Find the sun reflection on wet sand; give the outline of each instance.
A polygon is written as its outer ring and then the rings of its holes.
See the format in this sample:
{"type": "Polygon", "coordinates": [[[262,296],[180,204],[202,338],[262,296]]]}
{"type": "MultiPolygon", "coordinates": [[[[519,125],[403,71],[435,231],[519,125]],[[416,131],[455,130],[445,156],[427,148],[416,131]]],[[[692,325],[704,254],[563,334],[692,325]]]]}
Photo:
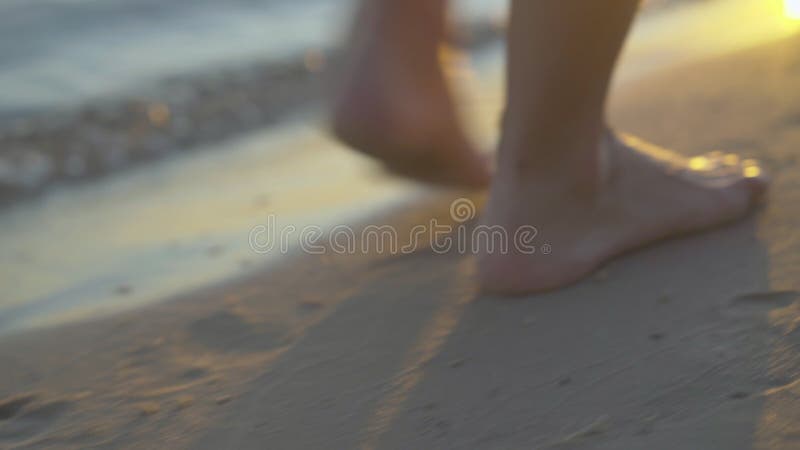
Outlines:
{"type": "MultiPolygon", "coordinates": [[[[459,285],[438,310],[427,325],[419,334],[415,343],[410,349],[403,365],[391,384],[388,393],[382,398],[374,412],[366,428],[361,450],[372,450],[377,449],[381,438],[389,429],[397,416],[401,411],[409,396],[424,377],[424,365],[436,356],[460,322],[465,306],[473,299],[475,294],[472,287],[468,288],[459,285]]],[[[469,280],[472,269],[471,260],[463,260],[458,268],[462,280],[469,280]]]]}

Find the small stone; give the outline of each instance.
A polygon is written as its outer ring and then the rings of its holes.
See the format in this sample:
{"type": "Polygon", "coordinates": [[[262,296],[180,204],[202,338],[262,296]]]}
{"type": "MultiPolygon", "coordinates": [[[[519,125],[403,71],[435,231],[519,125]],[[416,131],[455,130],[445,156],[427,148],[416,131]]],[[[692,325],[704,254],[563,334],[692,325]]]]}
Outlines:
{"type": "Polygon", "coordinates": [[[300,309],[304,312],[311,312],[319,310],[325,307],[321,302],[315,301],[301,301],[299,304],[300,309]]]}
{"type": "Polygon", "coordinates": [[[748,398],[750,394],[746,392],[740,391],[738,391],[733,393],[728,396],[732,399],[743,399],[748,398]]]}
{"type": "Polygon", "coordinates": [[[153,103],[147,106],[146,113],[147,117],[151,124],[157,127],[162,127],[166,126],[169,122],[171,114],[170,109],[168,105],[163,103],[153,103]]]}
{"type": "Polygon", "coordinates": [[[179,409],[183,409],[187,408],[193,404],[194,400],[192,396],[190,395],[185,395],[178,397],[176,400],[177,406],[179,409]]]}
{"type": "Polygon", "coordinates": [[[158,413],[161,409],[159,404],[155,402],[145,402],[137,405],[137,409],[138,409],[141,416],[149,416],[158,413]]]}
{"type": "Polygon", "coordinates": [[[567,376],[563,377],[558,380],[558,386],[565,386],[571,383],[572,381],[571,377],[567,376]]]}
{"type": "Polygon", "coordinates": [[[233,398],[229,395],[225,395],[219,397],[215,400],[218,405],[222,405],[227,403],[231,401],[232,399],[233,398]]]}
{"type": "Polygon", "coordinates": [[[193,367],[184,371],[181,375],[182,378],[187,379],[193,380],[202,378],[208,375],[209,371],[202,367],[193,367]]]}
{"type": "Polygon", "coordinates": [[[54,170],[52,159],[46,155],[37,150],[29,149],[21,149],[17,163],[16,172],[16,182],[23,187],[32,189],[39,186],[50,177],[54,170]]]}
{"type": "Polygon", "coordinates": [[[662,333],[653,333],[649,335],[649,339],[653,341],[659,341],[661,340],[666,336],[662,333]]]}
{"type": "Polygon", "coordinates": [[[426,403],[422,408],[427,411],[431,411],[437,408],[438,405],[434,402],[429,402],[431,403],[426,403]]]}
{"type": "Polygon", "coordinates": [[[84,174],[87,170],[87,164],[85,158],[81,155],[73,153],[66,157],[63,163],[63,169],[64,173],[68,176],[74,177],[78,177],[84,174]]]}
{"type": "Polygon", "coordinates": [[[565,439],[564,443],[573,442],[582,439],[607,433],[611,427],[611,422],[609,416],[601,416],[591,424],[578,431],[565,439]]]}
{"type": "Polygon", "coordinates": [[[128,160],[128,153],[127,149],[124,145],[117,143],[107,146],[107,152],[103,156],[105,166],[110,169],[120,168],[126,164],[128,160]]]}
{"type": "Polygon", "coordinates": [[[466,360],[467,359],[462,358],[460,359],[454,360],[449,363],[449,366],[452,368],[457,368],[461,367],[465,364],[466,360]]]}
{"type": "Polygon", "coordinates": [[[223,253],[225,249],[222,245],[213,245],[206,250],[207,255],[211,257],[215,257],[219,256],[223,253]]]}
{"type": "Polygon", "coordinates": [[[117,286],[115,290],[115,293],[119,295],[126,295],[130,294],[133,290],[133,289],[130,285],[124,284],[120,284],[122,285],[117,286]]]}

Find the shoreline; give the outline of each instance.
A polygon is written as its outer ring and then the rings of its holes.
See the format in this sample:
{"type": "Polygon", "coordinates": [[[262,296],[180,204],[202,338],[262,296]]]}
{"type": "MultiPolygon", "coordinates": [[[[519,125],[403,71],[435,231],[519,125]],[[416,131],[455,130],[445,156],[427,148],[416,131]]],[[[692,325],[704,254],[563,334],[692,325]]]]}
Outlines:
{"type": "MultiPolygon", "coordinates": [[[[19,117],[0,120],[0,146],[6,150],[0,158],[0,206],[44,192],[54,184],[86,180],[113,173],[140,163],[156,161],[176,152],[186,152],[267,127],[276,126],[320,105],[326,96],[326,78],[341,58],[339,49],[313,49],[289,59],[269,62],[256,62],[209,72],[169,78],[149,88],[114,99],[98,100],[52,112],[32,112],[19,117]]],[[[462,26],[452,38],[452,46],[475,53],[499,41],[503,33],[501,26],[489,21],[462,26]]]]}

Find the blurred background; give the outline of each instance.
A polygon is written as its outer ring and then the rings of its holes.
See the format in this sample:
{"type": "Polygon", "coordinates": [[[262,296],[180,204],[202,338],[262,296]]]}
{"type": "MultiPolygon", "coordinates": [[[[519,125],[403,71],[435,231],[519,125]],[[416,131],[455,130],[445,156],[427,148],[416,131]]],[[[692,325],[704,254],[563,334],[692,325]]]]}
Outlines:
{"type": "MultiPolygon", "coordinates": [[[[0,196],[8,198],[34,191],[55,180],[84,177],[117,169],[133,161],[152,158],[169,151],[219,139],[283,119],[299,107],[319,99],[320,83],[317,76],[337,54],[337,43],[350,19],[353,3],[340,0],[311,0],[300,2],[281,0],[188,1],[124,0],[3,0],[0,4],[0,138],[3,153],[0,162],[0,196]]],[[[493,27],[505,11],[504,0],[459,0],[457,22],[478,41],[498,37],[493,27]]]]}
{"type": "MultiPolygon", "coordinates": [[[[320,99],[321,85],[318,75],[337,59],[337,44],[349,22],[353,3],[342,0],[308,0],[301,2],[278,0],[189,1],[125,0],[1,0],[0,9],[0,199],[6,200],[36,192],[53,181],[77,179],[116,170],[134,161],[150,159],[282,120],[300,108],[320,99]]],[[[505,0],[455,0],[454,5],[456,29],[455,43],[471,51],[501,38],[507,5],[505,0]]],[[[647,11],[703,0],[650,0],[643,5],[647,11]]]]}
{"type": "MultiPolygon", "coordinates": [[[[0,0],[0,277],[6,294],[0,301],[0,331],[44,319],[97,313],[98,309],[136,305],[238,273],[253,265],[254,256],[247,245],[247,232],[269,212],[278,212],[293,223],[326,223],[405,199],[420,187],[376,174],[372,165],[335,147],[319,125],[326,83],[341,54],[339,46],[355,3],[342,0],[171,0],[0,0]]],[[[649,0],[644,3],[617,77],[620,83],[664,67],[786,36],[797,30],[800,0],[649,0]]],[[[475,112],[472,128],[490,148],[502,95],[502,40],[507,4],[505,0],[454,0],[452,43],[472,59],[472,66],[462,65],[465,103],[475,112]]]]}

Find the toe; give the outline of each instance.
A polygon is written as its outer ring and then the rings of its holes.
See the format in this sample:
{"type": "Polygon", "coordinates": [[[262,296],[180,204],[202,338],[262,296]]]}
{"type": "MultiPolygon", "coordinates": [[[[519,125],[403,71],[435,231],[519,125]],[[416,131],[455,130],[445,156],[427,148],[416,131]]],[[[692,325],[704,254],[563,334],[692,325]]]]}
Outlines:
{"type": "Polygon", "coordinates": [[[737,203],[744,204],[751,207],[761,202],[764,198],[768,190],[770,179],[762,164],[754,159],[742,159],[736,154],[724,154],[720,152],[712,152],[689,160],[689,174],[697,179],[702,179],[705,184],[719,188],[729,192],[737,199],[737,203]]]}
{"type": "Polygon", "coordinates": [[[754,205],[763,201],[767,194],[770,183],[770,176],[763,166],[758,161],[751,159],[747,159],[742,162],[741,167],[741,173],[743,180],[749,191],[750,195],[751,204],[754,205]]]}
{"type": "Polygon", "coordinates": [[[745,160],[740,164],[738,172],[735,176],[729,177],[722,190],[725,194],[725,201],[729,206],[728,210],[735,216],[746,213],[763,202],[768,191],[769,183],[769,178],[765,170],[756,161],[750,160],[745,160]]]}

